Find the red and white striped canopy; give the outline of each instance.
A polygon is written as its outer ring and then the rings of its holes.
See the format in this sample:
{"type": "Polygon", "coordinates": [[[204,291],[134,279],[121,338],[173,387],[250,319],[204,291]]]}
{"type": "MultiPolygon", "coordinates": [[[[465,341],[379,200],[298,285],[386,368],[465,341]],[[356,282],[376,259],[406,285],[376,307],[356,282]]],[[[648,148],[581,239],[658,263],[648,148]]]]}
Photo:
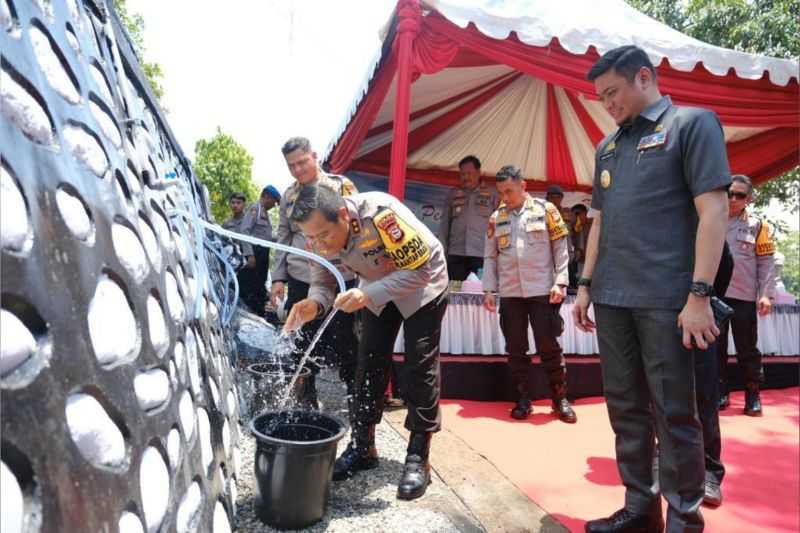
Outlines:
{"type": "Polygon", "coordinates": [[[595,145],[616,127],[594,95],[593,85],[585,79],[586,73],[602,52],[631,41],[645,49],[657,65],[660,89],[678,104],[697,105],[715,110],[723,122],[732,170],[762,182],[798,165],[799,113],[797,62],[750,55],[703,44],[649,18],[619,0],[594,1],[562,0],[555,2],[528,0],[501,2],[491,0],[431,1],[423,13],[415,0],[401,0],[388,29],[385,45],[364,93],[359,95],[341,133],[324,157],[333,171],[360,170],[388,176],[393,137],[399,62],[397,36],[405,30],[414,34],[410,57],[412,78],[410,93],[406,174],[411,180],[455,184],[458,160],[470,153],[481,158],[483,174],[491,177],[506,163],[520,167],[535,189],[555,182],[572,191],[591,188],[595,145]]]}

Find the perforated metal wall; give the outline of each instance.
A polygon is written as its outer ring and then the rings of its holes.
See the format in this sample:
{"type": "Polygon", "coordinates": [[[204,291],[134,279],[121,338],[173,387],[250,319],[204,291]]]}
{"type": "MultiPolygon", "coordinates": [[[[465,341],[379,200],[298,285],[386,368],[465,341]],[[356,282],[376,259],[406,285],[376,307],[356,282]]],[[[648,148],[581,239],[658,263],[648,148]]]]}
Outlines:
{"type": "Polygon", "coordinates": [[[205,195],[156,104],[119,22],[103,0],[0,0],[0,48],[2,55],[0,122],[2,266],[0,383],[2,415],[3,532],[230,531],[234,512],[238,458],[237,398],[226,353],[226,337],[197,261],[190,221],[170,217],[172,208],[209,213],[205,195]],[[196,290],[203,292],[198,319],[193,314],[196,290]]]}

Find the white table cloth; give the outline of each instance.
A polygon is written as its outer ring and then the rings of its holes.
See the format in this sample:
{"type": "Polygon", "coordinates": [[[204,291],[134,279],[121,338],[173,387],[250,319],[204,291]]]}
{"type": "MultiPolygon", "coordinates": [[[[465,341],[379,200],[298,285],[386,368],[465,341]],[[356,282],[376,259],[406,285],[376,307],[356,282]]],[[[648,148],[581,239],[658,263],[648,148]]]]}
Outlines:
{"type": "MultiPolygon", "coordinates": [[[[505,355],[505,342],[499,326],[499,314],[487,311],[482,305],[482,294],[453,292],[442,324],[441,353],[452,355],[505,355]]],[[[800,356],[800,305],[775,305],[773,313],[765,317],[759,317],[759,335],[758,346],[764,355],[800,356]]],[[[571,313],[574,297],[569,296],[561,308],[561,315],[565,322],[564,333],[559,339],[565,354],[593,355],[599,352],[595,335],[582,332],[575,327],[571,313]]],[[[404,353],[403,333],[401,328],[394,349],[395,353],[404,353]]],[[[535,353],[535,346],[530,326],[528,330],[530,353],[535,353]]],[[[735,348],[731,337],[729,344],[729,354],[735,354],[735,348]]],[[[590,307],[590,315],[593,319],[593,311],[590,307]]]]}

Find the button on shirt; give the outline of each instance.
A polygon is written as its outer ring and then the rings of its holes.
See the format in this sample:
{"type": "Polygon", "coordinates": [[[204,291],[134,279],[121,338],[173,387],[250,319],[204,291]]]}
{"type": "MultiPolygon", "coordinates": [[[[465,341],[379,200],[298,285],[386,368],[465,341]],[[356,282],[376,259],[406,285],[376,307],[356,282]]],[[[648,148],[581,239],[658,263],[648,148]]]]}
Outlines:
{"type": "MultiPolygon", "coordinates": [[[[369,310],[378,316],[388,302],[393,302],[404,318],[408,318],[447,289],[449,281],[443,246],[430,230],[402,203],[392,196],[381,192],[369,192],[346,197],[345,203],[351,219],[348,240],[344,249],[336,259],[359,276],[360,287],[370,299],[369,310]]],[[[332,306],[337,286],[334,278],[328,270],[312,262],[309,297],[317,301],[325,310],[332,306]]]]}
{"type": "Polygon", "coordinates": [[[685,305],[694,270],[694,254],[698,217],[693,201],[698,195],[728,186],[731,182],[722,128],[716,114],[704,109],[673,106],[669,97],[664,97],[644,110],[630,125],[624,126],[601,142],[596,153],[592,208],[602,212],[598,256],[592,283],[592,298],[595,303],[624,307],[679,309],[685,305]]]}
{"type": "Polygon", "coordinates": [[[775,290],[775,247],[771,237],[771,229],[769,225],[743,211],[740,216],[729,219],[727,235],[727,241],[734,259],[734,268],[730,283],[725,294],[726,297],[745,301],[756,301],[762,297],[774,298],[775,290]]]}
{"type": "MultiPolygon", "coordinates": [[[[279,224],[277,233],[276,242],[302,249],[306,249],[306,241],[299,226],[290,218],[296,200],[303,186],[296,181],[285,191],[279,210],[279,224]]],[[[271,277],[275,281],[288,281],[289,277],[306,283],[310,282],[309,260],[299,255],[276,251],[271,277]]],[[[356,193],[356,188],[348,178],[336,175],[331,175],[320,172],[317,180],[311,183],[329,187],[345,196],[356,193]]],[[[342,272],[346,280],[350,280],[354,278],[352,273],[346,270],[342,272]]]]}
{"type": "Polygon", "coordinates": [[[467,190],[460,188],[453,191],[448,198],[448,216],[449,228],[447,254],[452,255],[478,257],[483,257],[485,234],[487,229],[489,217],[498,206],[497,192],[482,182],[479,186],[471,190],[467,190]]]}
{"type": "Polygon", "coordinates": [[[502,205],[491,217],[485,239],[484,274],[482,281],[484,291],[499,292],[501,297],[530,297],[548,295],[555,284],[567,285],[569,281],[568,270],[568,245],[569,234],[558,210],[553,204],[528,196],[523,206],[516,210],[511,210],[502,205]]]}

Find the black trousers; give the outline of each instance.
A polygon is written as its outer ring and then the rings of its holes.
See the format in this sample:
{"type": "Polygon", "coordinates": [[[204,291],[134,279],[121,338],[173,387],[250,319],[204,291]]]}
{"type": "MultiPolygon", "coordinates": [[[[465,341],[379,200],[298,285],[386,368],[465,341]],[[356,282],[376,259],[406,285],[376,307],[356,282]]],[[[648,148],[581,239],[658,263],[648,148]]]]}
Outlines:
{"type": "Polygon", "coordinates": [[[734,314],[729,324],[724,325],[721,330],[718,342],[719,379],[722,390],[726,391],[728,387],[727,363],[728,359],[728,329],[732,329],[734,343],[738,362],[743,372],[746,384],[752,383],[756,384],[764,382],[761,352],[757,349],[757,311],[756,302],[745,301],[729,298],[724,298],[725,302],[734,309],[734,314]]]}
{"type": "MultiPolygon", "coordinates": [[[[340,377],[347,387],[350,397],[355,393],[354,382],[356,367],[356,360],[358,345],[357,326],[354,314],[338,312],[320,339],[312,354],[314,360],[308,366],[316,376],[320,368],[318,362],[338,367],[340,377]]],[[[305,323],[301,330],[301,335],[295,345],[296,349],[293,355],[296,361],[300,360],[322,322],[322,318],[305,323]]],[[[309,289],[309,284],[290,277],[288,281],[288,292],[285,307],[288,313],[294,304],[307,297],[309,289]]],[[[357,280],[352,280],[345,283],[348,289],[356,286],[357,280]]]]}
{"type": "Polygon", "coordinates": [[[265,313],[265,308],[267,297],[266,284],[269,266],[269,249],[265,247],[254,246],[254,255],[256,259],[256,264],[254,268],[243,267],[237,274],[239,284],[240,298],[250,309],[254,313],[263,317],[265,313]]]}
{"type": "Polygon", "coordinates": [[[508,359],[512,381],[518,399],[530,399],[529,371],[531,363],[531,359],[527,352],[529,348],[528,337],[528,323],[532,328],[537,352],[548,375],[554,398],[557,390],[566,383],[566,366],[562,349],[557,339],[563,332],[564,323],[560,315],[561,304],[549,304],[549,296],[537,296],[528,298],[502,297],[500,303],[500,326],[506,342],[506,351],[509,355],[508,359]]]}
{"type": "Polygon", "coordinates": [[[720,485],[725,474],[725,468],[721,461],[721,435],[719,417],[719,382],[717,356],[718,342],[711,344],[707,350],[694,349],[697,410],[702,429],[704,448],[706,480],[720,485]]]}
{"type": "Polygon", "coordinates": [[[699,508],[703,500],[705,473],[702,429],[697,415],[694,352],[683,347],[681,330],[676,326],[679,310],[624,308],[594,304],[604,390],[610,422],[615,435],[616,458],[619,472],[626,489],[625,504],[627,509],[637,514],[646,514],[657,495],[653,490],[653,476],[654,430],[658,437],[660,450],[659,473],[660,489],[668,503],[667,532],[701,532],[704,527],[699,508]]]}
{"type": "Polygon", "coordinates": [[[384,406],[384,394],[389,378],[394,343],[401,325],[404,329],[405,353],[405,365],[409,378],[404,389],[404,396],[408,409],[404,427],[413,432],[435,432],[441,429],[441,416],[439,407],[440,391],[440,343],[441,325],[448,301],[448,291],[446,290],[405,320],[393,302],[389,302],[378,316],[368,309],[361,310],[362,337],[359,346],[357,379],[357,423],[362,426],[380,423],[384,406]]]}
{"type": "Polygon", "coordinates": [[[478,270],[482,268],[484,261],[482,257],[465,256],[457,255],[449,255],[447,258],[447,267],[450,280],[457,281],[462,281],[466,279],[470,273],[475,273],[477,276],[478,270]]]}

